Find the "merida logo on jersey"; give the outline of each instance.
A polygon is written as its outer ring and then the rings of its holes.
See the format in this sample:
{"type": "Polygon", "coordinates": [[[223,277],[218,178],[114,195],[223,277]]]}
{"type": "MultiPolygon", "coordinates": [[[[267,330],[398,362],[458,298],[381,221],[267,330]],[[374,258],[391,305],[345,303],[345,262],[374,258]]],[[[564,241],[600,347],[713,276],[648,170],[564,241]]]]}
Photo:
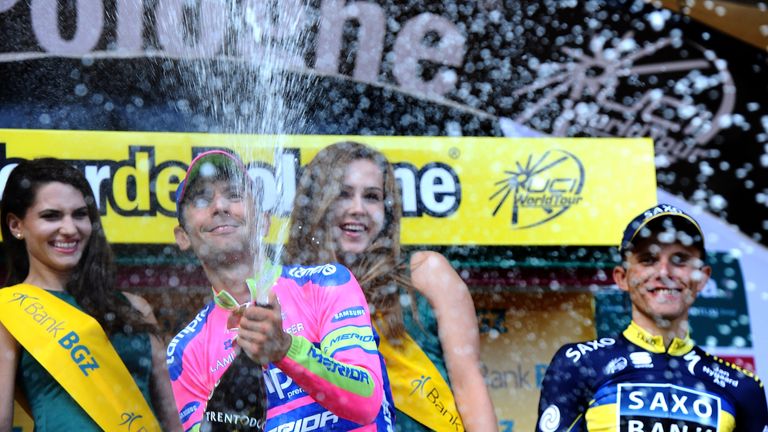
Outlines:
{"type": "Polygon", "coordinates": [[[310,347],[308,354],[309,358],[314,360],[325,368],[330,372],[349,379],[371,385],[371,377],[365,370],[341,364],[331,358],[323,356],[315,347],[310,347]]]}
{"type": "Polygon", "coordinates": [[[354,332],[345,333],[335,337],[331,340],[326,350],[330,351],[337,343],[345,341],[354,341],[363,345],[370,343],[375,343],[375,337],[371,334],[361,334],[354,332]]]}
{"type": "Polygon", "coordinates": [[[361,316],[365,314],[365,309],[361,306],[357,306],[355,307],[347,308],[335,314],[332,319],[332,322],[336,322],[351,318],[355,318],[361,316]]]}
{"type": "Polygon", "coordinates": [[[603,348],[614,345],[615,344],[615,340],[611,338],[602,338],[600,339],[577,344],[571,347],[566,350],[566,357],[571,358],[574,363],[578,362],[584,354],[603,348]]]}
{"type": "Polygon", "coordinates": [[[710,394],[670,384],[647,384],[618,384],[619,415],[627,427],[621,429],[630,432],[715,432],[717,428],[721,406],[719,398],[710,394]]]}
{"type": "Polygon", "coordinates": [[[328,429],[333,424],[339,422],[339,418],[335,415],[328,411],[301,418],[295,421],[284,423],[267,431],[270,432],[304,432],[324,430],[328,429]]]}

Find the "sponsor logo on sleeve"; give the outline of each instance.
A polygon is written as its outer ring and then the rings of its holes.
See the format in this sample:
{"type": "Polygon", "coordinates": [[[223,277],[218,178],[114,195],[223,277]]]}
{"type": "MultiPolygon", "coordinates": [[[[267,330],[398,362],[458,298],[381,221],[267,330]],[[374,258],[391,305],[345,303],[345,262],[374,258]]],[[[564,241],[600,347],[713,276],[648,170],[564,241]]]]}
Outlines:
{"type": "Polygon", "coordinates": [[[376,354],[378,353],[375,337],[370,326],[346,326],[335,330],[324,337],[321,346],[324,355],[333,355],[338,351],[352,349],[361,349],[369,353],[376,354]]]}
{"type": "Polygon", "coordinates": [[[691,375],[695,375],[695,367],[697,363],[702,359],[695,351],[691,351],[683,357],[687,364],[687,368],[691,375]]]}
{"type": "Polygon", "coordinates": [[[340,377],[355,381],[368,385],[373,385],[373,380],[369,373],[364,369],[359,367],[349,366],[339,362],[332,358],[323,355],[319,350],[312,346],[309,350],[307,354],[310,360],[313,360],[326,369],[327,371],[340,377]]]}
{"type": "Polygon", "coordinates": [[[561,421],[561,415],[559,409],[556,405],[550,405],[543,411],[541,415],[538,424],[540,432],[553,432],[559,428],[561,421]]]}
{"type": "Polygon", "coordinates": [[[183,352],[186,347],[203,328],[209,312],[215,307],[213,303],[211,303],[198,313],[194,320],[190,323],[176,335],[168,345],[166,353],[166,360],[171,380],[174,381],[180,377],[183,371],[183,352]]]}
{"type": "Polygon", "coordinates": [[[728,370],[720,368],[716,363],[714,366],[710,367],[706,365],[702,366],[702,372],[711,377],[714,383],[724,388],[729,385],[735,388],[739,386],[739,380],[732,378],[728,370]]]}
{"type": "Polygon", "coordinates": [[[197,410],[200,407],[201,403],[197,401],[193,401],[184,406],[179,412],[179,417],[182,424],[186,422],[197,410]]]}
{"type": "Polygon", "coordinates": [[[628,363],[626,358],[622,357],[618,357],[611,360],[604,368],[604,373],[607,375],[611,375],[623,370],[626,368],[628,363]]]}

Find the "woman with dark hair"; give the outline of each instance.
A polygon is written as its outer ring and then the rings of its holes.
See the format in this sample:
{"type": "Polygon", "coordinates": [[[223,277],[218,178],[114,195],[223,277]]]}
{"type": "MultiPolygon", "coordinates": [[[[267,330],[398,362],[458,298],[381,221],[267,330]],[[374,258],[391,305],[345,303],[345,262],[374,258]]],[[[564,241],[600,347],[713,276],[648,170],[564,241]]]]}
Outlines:
{"type": "Polygon", "coordinates": [[[408,260],[401,256],[400,241],[401,204],[392,166],[380,152],[356,142],[341,142],[322,149],[304,169],[295,198],[288,243],[285,250],[285,263],[298,264],[338,261],[350,268],[359,281],[369,303],[373,321],[381,337],[380,350],[385,359],[398,416],[395,422],[399,431],[430,430],[460,430],[459,425],[473,431],[497,431],[497,423],[491,400],[480,371],[478,324],[472,299],[467,287],[446,259],[438,252],[424,251],[413,253],[408,260]]]}
{"type": "Polygon", "coordinates": [[[37,431],[79,430],[160,430],[154,412],[159,416],[165,429],[181,429],[174,410],[163,346],[156,332],[156,322],[149,304],[138,296],[117,291],[112,253],[106,238],[92,190],[80,170],[52,157],[19,162],[8,178],[0,204],[1,230],[6,255],[7,283],[0,291],[0,431],[10,430],[13,420],[14,395],[26,397],[37,431]]]}

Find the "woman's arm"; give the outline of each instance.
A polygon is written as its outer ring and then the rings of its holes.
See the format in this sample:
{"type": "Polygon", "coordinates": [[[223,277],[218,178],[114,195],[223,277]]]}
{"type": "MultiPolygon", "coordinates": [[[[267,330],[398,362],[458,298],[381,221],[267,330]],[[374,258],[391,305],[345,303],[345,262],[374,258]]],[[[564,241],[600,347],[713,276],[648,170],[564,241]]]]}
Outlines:
{"type": "Polygon", "coordinates": [[[412,282],[417,291],[426,297],[433,309],[438,323],[438,334],[441,344],[451,385],[460,415],[467,431],[496,431],[498,426],[492,402],[480,370],[479,328],[472,298],[466,285],[443,255],[431,251],[413,253],[410,264],[412,282]]]}
{"type": "MultiPolygon", "coordinates": [[[[150,389],[153,407],[164,430],[171,431],[178,431],[182,429],[171,388],[170,379],[167,367],[164,344],[157,335],[149,334],[152,351],[152,371],[150,383],[150,389]]],[[[133,307],[140,312],[146,323],[158,324],[150,305],[146,300],[139,296],[128,292],[122,292],[133,307]]]]}
{"type": "Polygon", "coordinates": [[[15,380],[18,364],[20,352],[20,348],[18,343],[0,322],[0,431],[10,431],[13,424],[14,394],[15,388],[15,380]]]}

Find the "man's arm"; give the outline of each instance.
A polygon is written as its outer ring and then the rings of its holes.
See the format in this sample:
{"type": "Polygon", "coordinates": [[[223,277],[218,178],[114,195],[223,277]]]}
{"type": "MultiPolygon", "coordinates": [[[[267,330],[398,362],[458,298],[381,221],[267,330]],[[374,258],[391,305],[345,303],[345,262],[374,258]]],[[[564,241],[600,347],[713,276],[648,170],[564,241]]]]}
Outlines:
{"type": "Polygon", "coordinates": [[[265,360],[271,361],[318,403],[336,415],[360,424],[369,424],[375,419],[381,407],[383,395],[383,381],[380,361],[370,321],[368,307],[360,287],[346,268],[336,264],[336,271],[349,273],[349,278],[337,285],[333,283],[324,284],[311,282],[289,288],[300,292],[302,313],[306,313],[305,325],[313,323],[313,334],[317,335],[320,342],[318,347],[305,337],[286,333],[275,324],[280,320],[280,304],[271,301],[272,309],[250,305],[244,313],[240,325],[238,343],[246,354],[256,361],[266,365],[265,360]]]}
{"type": "Polygon", "coordinates": [[[561,347],[551,361],[543,380],[539,403],[537,427],[537,432],[557,432],[587,430],[583,427],[584,415],[588,407],[590,397],[588,375],[584,373],[586,365],[579,364],[565,355],[568,345],[561,347]]]}
{"type": "Polygon", "coordinates": [[[183,431],[195,431],[199,430],[204,414],[208,397],[214,388],[206,389],[202,379],[205,374],[200,374],[196,367],[191,360],[195,357],[191,351],[195,349],[195,345],[186,347],[183,360],[181,350],[177,349],[177,343],[184,333],[180,333],[170,344],[166,353],[166,360],[170,373],[172,393],[183,431]]]}
{"type": "Polygon", "coordinates": [[[753,385],[745,386],[749,391],[745,391],[741,398],[740,404],[743,405],[737,410],[738,415],[735,421],[735,432],[768,432],[768,405],[766,401],[765,389],[761,381],[756,376],[753,378],[747,378],[748,381],[754,379],[754,382],[748,382],[753,385]]]}

